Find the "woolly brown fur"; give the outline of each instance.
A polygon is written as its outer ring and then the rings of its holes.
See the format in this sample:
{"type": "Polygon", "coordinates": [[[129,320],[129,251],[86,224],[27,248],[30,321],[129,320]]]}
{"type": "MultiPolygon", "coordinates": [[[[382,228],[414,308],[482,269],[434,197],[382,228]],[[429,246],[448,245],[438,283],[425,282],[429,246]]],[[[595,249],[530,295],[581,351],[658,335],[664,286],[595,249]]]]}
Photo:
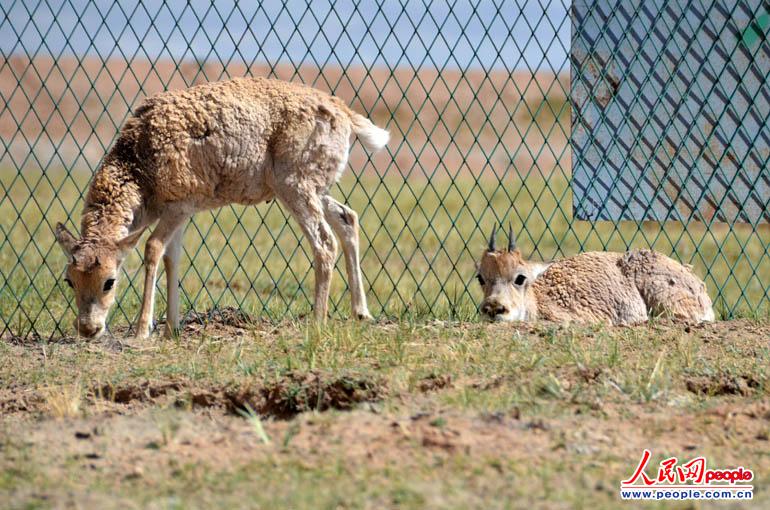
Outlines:
{"type": "Polygon", "coordinates": [[[613,324],[631,324],[645,321],[652,316],[663,315],[677,319],[694,321],[713,320],[712,304],[704,284],[688,267],[652,250],[634,250],[624,253],[602,252],[588,252],[544,265],[525,260],[518,249],[511,252],[486,251],[479,265],[485,296],[481,309],[493,318],[538,319],[562,322],[605,322],[613,324]],[[524,285],[518,286],[513,283],[518,275],[524,275],[526,279],[524,285]]]}
{"type": "MultiPolygon", "coordinates": [[[[93,178],[87,194],[81,222],[81,239],[75,239],[63,226],[57,227],[57,238],[72,259],[67,272],[77,294],[83,294],[86,280],[93,280],[87,293],[96,295],[100,284],[118,269],[127,250],[135,244],[145,227],[158,223],[145,248],[146,280],[138,334],[145,337],[151,317],[155,269],[162,255],[168,268],[176,263],[181,226],[195,212],[234,203],[252,205],[277,197],[299,223],[313,248],[316,274],[316,315],[325,317],[329,281],[337,247],[332,231],[340,238],[351,278],[355,315],[369,317],[362,288],[358,258],[358,226],[356,213],[327,195],[330,186],[338,179],[347,162],[351,134],[357,134],[365,146],[375,151],[387,143],[388,135],[335,97],[307,86],[263,78],[238,78],[166,92],[145,99],[123,126],[117,140],[93,178]]],[[[102,319],[83,319],[84,312],[79,310],[79,321],[97,322],[102,319]]],[[[113,301],[100,296],[106,309],[113,301]]],[[[173,285],[169,285],[169,293],[176,294],[173,285]]],[[[94,312],[86,315],[102,317],[94,312]]]]}

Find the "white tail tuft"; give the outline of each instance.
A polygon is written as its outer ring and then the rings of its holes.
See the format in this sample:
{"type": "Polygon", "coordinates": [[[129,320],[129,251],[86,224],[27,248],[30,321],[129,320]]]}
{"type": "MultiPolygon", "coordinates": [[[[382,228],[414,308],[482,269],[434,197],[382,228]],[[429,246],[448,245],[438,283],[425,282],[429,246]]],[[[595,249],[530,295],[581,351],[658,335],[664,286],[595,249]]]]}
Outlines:
{"type": "Polygon", "coordinates": [[[376,126],[368,119],[354,112],[352,118],[353,132],[358,136],[365,147],[373,152],[381,149],[386,146],[390,138],[389,132],[376,126]]]}

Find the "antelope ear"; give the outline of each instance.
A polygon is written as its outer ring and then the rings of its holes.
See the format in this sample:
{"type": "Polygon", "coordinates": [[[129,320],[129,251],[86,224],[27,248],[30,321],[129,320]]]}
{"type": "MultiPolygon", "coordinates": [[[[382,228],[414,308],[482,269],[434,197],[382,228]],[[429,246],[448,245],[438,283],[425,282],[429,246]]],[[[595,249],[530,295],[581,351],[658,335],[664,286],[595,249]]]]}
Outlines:
{"type": "Polygon", "coordinates": [[[72,252],[77,242],[77,238],[71,233],[67,229],[61,222],[57,222],[54,233],[55,234],[55,238],[64,251],[68,258],[72,256],[72,252]]]}
{"type": "Polygon", "coordinates": [[[128,234],[127,236],[117,242],[117,247],[120,252],[125,256],[136,244],[143,233],[145,229],[144,228],[128,234]]]}
{"type": "Polygon", "coordinates": [[[536,279],[550,267],[551,263],[543,262],[541,263],[534,263],[532,269],[532,280],[536,279]]]}

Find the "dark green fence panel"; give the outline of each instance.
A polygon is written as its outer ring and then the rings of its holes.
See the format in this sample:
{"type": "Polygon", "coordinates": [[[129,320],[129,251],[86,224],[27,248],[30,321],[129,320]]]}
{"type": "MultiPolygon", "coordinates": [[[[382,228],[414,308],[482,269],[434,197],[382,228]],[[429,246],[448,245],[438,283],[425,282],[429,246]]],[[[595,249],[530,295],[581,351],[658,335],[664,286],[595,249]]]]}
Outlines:
{"type": "MultiPolygon", "coordinates": [[[[362,226],[362,263],[372,312],[382,317],[475,319],[480,290],[474,284],[474,263],[493,224],[512,222],[523,250],[534,258],[549,259],[591,249],[655,248],[693,265],[706,280],[721,315],[766,314],[770,301],[770,233],[766,224],[578,221],[573,217],[570,86],[583,70],[570,67],[571,5],[566,0],[534,1],[378,2],[374,0],[266,2],[11,0],[0,3],[0,335],[20,338],[71,335],[72,297],[60,278],[66,261],[53,241],[52,228],[58,220],[77,230],[82,200],[89,179],[129,113],[146,95],[234,76],[270,76],[301,82],[332,92],[392,132],[388,149],[371,157],[354,143],[349,169],[333,193],[359,212],[362,226]]],[[[230,207],[197,215],[185,231],[182,306],[200,312],[232,305],[269,320],[303,317],[309,312],[312,277],[308,249],[294,223],[275,203],[251,207],[230,207]]],[[[141,262],[138,252],[127,259],[110,328],[121,332],[133,321],[138,310],[141,262]]],[[[768,14],[759,3],[745,21],[762,53],[767,51],[768,14]]],[[[332,291],[332,309],[337,317],[347,317],[349,308],[342,270],[332,291]]],[[[765,57],[758,65],[766,80],[770,69],[765,57]]],[[[767,171],[768,154],[759,163],[767,171]]]]}

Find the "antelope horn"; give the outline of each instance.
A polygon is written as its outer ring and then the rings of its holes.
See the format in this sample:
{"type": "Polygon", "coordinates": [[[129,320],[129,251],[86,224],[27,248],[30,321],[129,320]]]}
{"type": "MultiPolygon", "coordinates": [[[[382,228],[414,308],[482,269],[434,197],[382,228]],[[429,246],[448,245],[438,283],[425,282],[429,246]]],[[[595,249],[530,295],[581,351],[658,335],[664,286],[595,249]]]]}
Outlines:
{"type": "Polygon", "coordinates": [[[496,232],[496,225],[493,225],[493,227],[491,235],[489,239],[488,250],[489,251],[495,251],[496,249],[496,244],[495,240],[496,232]]]}
{"type": "Polygon", "coordinates": [[[515,239],[513,233],[512,227],[509,222],[509,234],[508,251],[511,251],[515,250],[516,246],[515,239]]]}

